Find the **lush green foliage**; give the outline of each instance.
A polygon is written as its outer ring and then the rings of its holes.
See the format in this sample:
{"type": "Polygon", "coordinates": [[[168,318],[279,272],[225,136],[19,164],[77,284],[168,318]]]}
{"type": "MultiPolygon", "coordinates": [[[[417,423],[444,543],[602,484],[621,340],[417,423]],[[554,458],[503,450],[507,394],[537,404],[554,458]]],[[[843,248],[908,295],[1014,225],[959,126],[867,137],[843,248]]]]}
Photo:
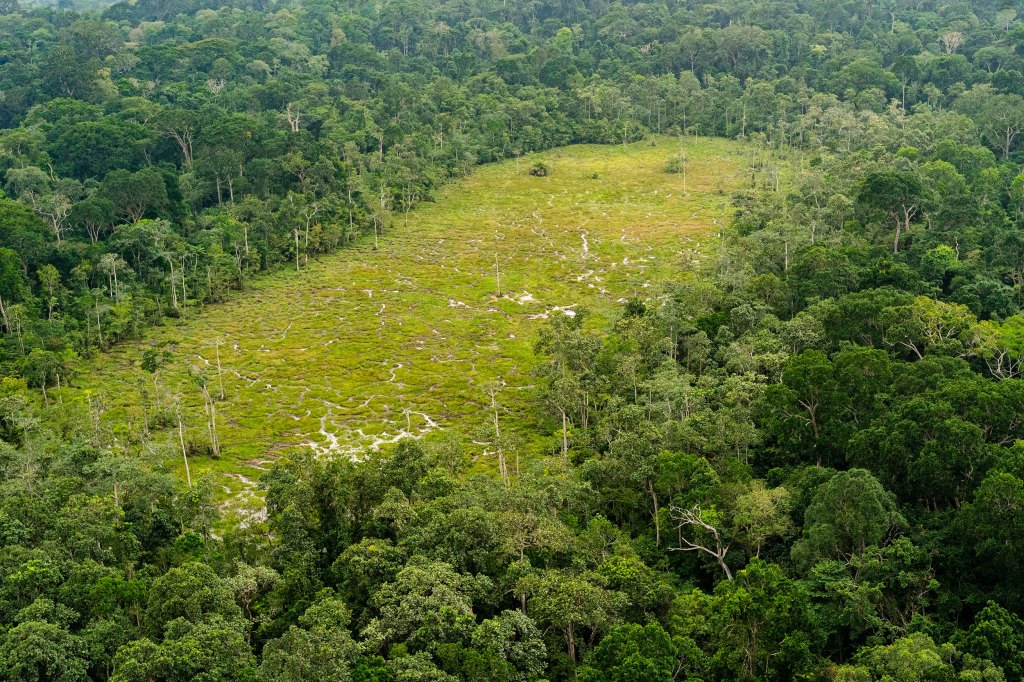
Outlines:
{"type": "MultiPolygon", "coordinates": [[[[7,196],[0,203],[0,549],[0,678],[16,680],[626,680],[1015,680],[1024,675],[1024,379],[1021,133],[1024,128],[1022,30],[1015,6],[987,2],[640,4],[381,4],[212,7],[146,0],[89,14],[0,3],[0,159],[7,196]],[[553,316],[536,341],[533,407],[546,450],[512,463],[494,417],[500,476],[473,467],[459,437],[409,439],[356,460],[305,452],[281,459],[262,477],[266,516],[220,526],[214,480],[169,468],[166,441],[125,438],[101,425],[100,406],[59,401],[84,356],[243,286],[254,273],[286,264],[302,271],[311,256],[381,230],[471,166],[574,141],[619,142],[696,127],[702,133],[749,139],[759,148],[729,227],[698,277],[657,283],[646,298],[632,297],[612,324],[587,324],[587,311],[553,316]]],[[[180,413],[168,405],[152,424],[179,430],[181,458],[219,452],[214,417],[224,391],[211,374],[192,377],[211,424],[208,443],[186,443],[180,413]]],[[[141,359],[157,391],[164,355],[153,349],[141,359]]],[[[685,177],[689,163],[683,148],[664,170],[685,177]]]]}

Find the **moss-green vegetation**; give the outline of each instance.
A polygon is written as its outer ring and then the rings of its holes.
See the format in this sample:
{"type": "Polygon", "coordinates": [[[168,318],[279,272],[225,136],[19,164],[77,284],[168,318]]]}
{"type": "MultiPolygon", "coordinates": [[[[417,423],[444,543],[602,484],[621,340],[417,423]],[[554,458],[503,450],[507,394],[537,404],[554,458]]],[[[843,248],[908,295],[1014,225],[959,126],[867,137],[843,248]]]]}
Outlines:
{"type": "MultiPolygon", "coordinates": [[[[258,280],[250,289],[183,322],[152,330],[138,343],[125,344],[96,359],[64,397],[89,390],[107,423],[136,431],[143,420],[143,402],[154,400],[153,380],[140,366],[146,349],[170,350],[171,358],[156,376],[164,405],[181,396],[188,438],[205,441],[203,399],[190,376],[192,366],[206,370],[215,386],[218,341],[226,398],[216,404],[221,458],[194,458],[193,471],[214,468],[244,483],[282,451],[308,445],[323,453],[352,454],[411,433],[417,435],[455,425],[460,433],[481,433],[472,453],[486,454],[490,413],[489,383],[500,384],[497,400],[509,424],[526,434],[531,424],[525,410],[536,331],[547,317],[589,308],[597,325],[628,297],[649,295],[666,276],[699,264],[700,254],[714,248],[713,233],[728,209],[728,191],[737,185],[750,153],[738,143],[700,138],[685,142],[690,161],[687,194],[681,193],[681,176],[664,173],[666,158],[678,152],[679,140],[664,139],[627,146],[576,146],[480,169],[474,176],[446,188],[434,202],[395,220],[375,251],[372,240],[311,263],[300,272],[286,271],[258,280]],[[527,170],[541,158],[551,171],[548,177],[532,177],[527,170]]],[[[535,438],[521,447],[525,454],[547,447],[535,438]]],[[[166,437],[177,440],[175,428],[166,437]]]]}

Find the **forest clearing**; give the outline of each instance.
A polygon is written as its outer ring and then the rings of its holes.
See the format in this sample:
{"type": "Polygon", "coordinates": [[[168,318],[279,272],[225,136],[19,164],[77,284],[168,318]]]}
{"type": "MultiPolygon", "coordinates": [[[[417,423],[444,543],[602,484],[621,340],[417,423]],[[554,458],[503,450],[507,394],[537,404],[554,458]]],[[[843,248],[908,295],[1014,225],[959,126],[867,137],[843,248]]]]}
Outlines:
{"type": "MultiPolygon", "coordinates": [[[[218,484],[227,495],[249,487],[274,456],[295,447],[309,447],[324,455],[346,455],[454,426],[463,434],[480,433],[467,444],[476,458],[488,454],[493,427],[492,394],[499,413],[520,432],[529,432],[526,399],[537,329],[551,316],[589,309],[595,325],[606,325],[612,312],[630,297],[650,297],[667,277],[700,264],[701,254],[715,249],[714,232],[727,213],[729,196],[750,160],[748,146],[723,139],[692,138],[684,142],[688,166],[685,195],[682,173],[665,173],[666,160],[680,151],[679,139],[663,138],[622,146],[581,145],[483,167],[470,177],[443,188],[434,202],[422,205],[405,217],[398,213],[376,250],[371,236],[358,245],[255,280],[250,288],[183,321],[150,330],[141,341],[123,344],[93,360],[64,398],[89,393],[104,422],[137,429],[147,409],[180,400],[186,441],[208,443],[209,422],[202,393],[190,375],[204,369],[225,397],[215,403],[219,458],[194,457],[191,471],[218,470],[228,478],[218,484]],[[139,365],[147,348],[171,353],[152,379],[139,365]],[[547,177],[533,177],[526,169],[539,158],[551,169],[547,177]]],[[[174,425],[166,431],[173,462],[180,464],[179,431],[174,425]]],[[[545,445],[524,442],[524,452],[545,445]]]]}

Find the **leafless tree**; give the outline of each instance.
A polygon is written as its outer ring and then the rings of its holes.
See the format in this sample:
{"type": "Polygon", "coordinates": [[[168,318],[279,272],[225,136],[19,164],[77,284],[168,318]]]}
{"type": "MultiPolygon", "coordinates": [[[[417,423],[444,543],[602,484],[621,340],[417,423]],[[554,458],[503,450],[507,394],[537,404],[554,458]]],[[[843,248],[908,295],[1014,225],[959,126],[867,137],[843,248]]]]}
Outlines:
{"type": "Polygon", "coordinates": [[[679,547],[672,548],[676,551],[702,551],[713,557],[724,572],[728,580],[732,580],[734,576],[724,560],[730,545],[724,542],[719,530],[705,519],[699,505],[695,505],[689,509],[672,506],[670,511],[673,519],[677,521],[679,547]],[[701,544],[696,536],[703,532],[710,536],[712,542],[701,544]],[[688,539],[683,535],[688,530],[697,530],[694,539],[688,539]]]}
{"type": "Polygon", "coordinates": [[[296,106],[293,114],[293,104],[288,102],[286,109],[286,118],[292,132],[298,132],[300,128],[300,113],[298,107],[296,106]]]}
{"type": "Polygon", "coordinates": [[[950,54],[956,53],[963,44],[964,37],[962,33],[958,31],[949,31],[940,36],[939,42],[945,53],[950,54]]]}

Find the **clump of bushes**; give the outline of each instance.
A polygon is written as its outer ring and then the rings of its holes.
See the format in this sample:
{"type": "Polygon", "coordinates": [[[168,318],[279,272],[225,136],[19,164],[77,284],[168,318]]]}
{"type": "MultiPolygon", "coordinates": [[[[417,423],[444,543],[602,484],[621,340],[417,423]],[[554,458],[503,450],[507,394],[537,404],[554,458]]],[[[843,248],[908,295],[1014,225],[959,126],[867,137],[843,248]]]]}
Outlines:
{"type": "Polygon", "coordinates": [[[529,175],[537,177],[546,177],[549,173],[549,167],[542,161],[536,161],[529,170],[529,175]]]}

